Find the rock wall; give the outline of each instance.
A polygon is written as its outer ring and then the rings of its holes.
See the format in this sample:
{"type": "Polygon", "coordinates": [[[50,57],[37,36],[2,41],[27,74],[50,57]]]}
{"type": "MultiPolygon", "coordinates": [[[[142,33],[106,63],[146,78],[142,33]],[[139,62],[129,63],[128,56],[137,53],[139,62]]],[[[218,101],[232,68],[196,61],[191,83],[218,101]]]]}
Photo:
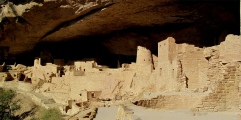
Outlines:
{"type": "MultiPolygon", "coordinates": [[[[63,0],[59,1],[53,0],[36,0],[38,1],[25,4],[25,2],[21,3],[15,0],[16,5],[12,5],[13,9],[7,4],[2,7],[0,11],[5,15],[0,16],[5,18],[1,21],[0,40],[0,47],[9,47],[7,59],[12,59],[23,64],[26,59],[33,59],[41,51],[36,47],[44,48],[41,44],[45,42],[49,45],[48,49],[51,49],[55,56],[62,53],[67,53],[74,56],[73,52],[79,52],[83,49],[74,49],[75,43],[77,48],[86,48],[102,46],[101,50],[106,50],[105,53],[128,55],[136,56],[136,46],[143,46],[148,48],[152,53],[157,54],[157,49],[156,44],[160,41],[170,36],[177,38],[179,44],[184,42],[199,46],[208,46],[217,44],[225,39],[223,37],[230,33],[239,34],[239,12],[237,15],[236,11],[239,11],[239,2],[220,2],[216,3],[208,2],[179,2],[175,0],[162,1],[158,0],[148,1],[144,0],[116,1],[114,5],[112,0],[107,0],[95,3],[96,2],[75,1],[63,0]],[[71,44],[59,43],[62,41],[67,41],[71,44]],[[91,44],[86,44],[86,41],[91,41],[91,44]],[[12,12],[15,10],[17,15],[12,12]],[[51,44],[54,44],[54,50],[51,44]],[[79,42],[73,42],[74,40],[79,42]]],[[[85,53],[79,55],[86,57],[85,53]]]]}
{"type": "Polygon", "coordinates": [[[235,46],[240,44],[241,43],[240,38],[240,36],[230,35],[228,35],[223,43],[214,50],[214,48],[206,48],[212,50],[208,50],[206,51],[211,51],[212,56],[209,56],[209,66],[208,73],[207,75],[210,82],[209,84],[212,91],[208,96],[203,98],[202,102],[199,105],[195,110],[198,111],[209,111],[214,112],[232,110],[237,110],[239,109],[240,97],[239,87],[240,81],[240,64],[241,66],[239,55],[240,57],[241,52],[239,51],[240,47],[235,47],[235,46]],[[235,56],[237,57],[232,57],[235,56]]]}
{"type": "Polygon", "coordinates": [[[203,95],[186,94],[178,93],[170,93],[169,95],[167,94],[161,95],[156,97],[149,100],[148,99],[144,100],[140,100],[133,102],[135,105],[142,106],[147,108],[158,109],[170,110],[185,109],[190,109],[198,104],[203,95]]]}
{"type": "Polygon", "coordinates": [[[203,98],[202,101],[197,108],[196,111],[204,111],[217,112],[231,110],[238,110],[239,104],[240,99],[238,95],[240,94],[239,91],[240,73],[240,67],[239,69],[240,63],[229,63],[227,64],[222,66],[221,69],[222,73],[219,73],[219,77],[220,76],[216,82],[216,84],[215,88],[212,93],[211,93],[206,97],[203,98]]]}

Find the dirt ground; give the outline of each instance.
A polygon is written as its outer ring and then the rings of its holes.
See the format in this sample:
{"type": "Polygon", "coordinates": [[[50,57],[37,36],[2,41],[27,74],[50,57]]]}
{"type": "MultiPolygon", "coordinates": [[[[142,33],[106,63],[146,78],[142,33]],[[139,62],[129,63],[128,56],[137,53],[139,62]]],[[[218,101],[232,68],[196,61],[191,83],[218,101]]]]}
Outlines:
{"type": "Polygon", "coordinates": [[[29,96],[25,95],[22,93],[17,93],[15,97],[14,97],[12,101],[17,101],[17,104],[20,105],[20,109],[14,112],[14,116],[16,116],[20,117],[20,119],[28,120],[35,119],[39,119],[41,115],[41,112],[45,109],[37,105],[33,102],[29,96]]]}
{"type": "MultiPolygon", "coordinates": [[[[130,109],[132,109],[134,111],[133,120],[241,120],[241,113],[233,112],[216,112],[218,113],[212,112],[206,112],[194,113],[189,110],[157,110],[145,109],[141,107],[135,106],[131,106],[130,109]]],[[[107,108],[102,107],[98,109],[98,113],[95,119],[93,120],[114,120],[117,112],[117,107],[113,107],[115,106],[107,108]]]]}

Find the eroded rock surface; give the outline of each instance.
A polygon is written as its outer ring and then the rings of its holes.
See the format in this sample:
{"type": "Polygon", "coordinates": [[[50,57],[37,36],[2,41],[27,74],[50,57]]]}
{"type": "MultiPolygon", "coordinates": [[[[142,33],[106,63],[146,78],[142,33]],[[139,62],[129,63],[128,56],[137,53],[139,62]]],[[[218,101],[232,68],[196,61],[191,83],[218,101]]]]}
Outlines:
{"type": "MultiPolygon", "coordinates": [[[[55,49],[58,49],[59,53],[49,47],[43,46],[50,50],[56,56],[60,53],[66,51],[70,53],[79,50],[75,47],[83,48],[79,51],[89,51],[95,47],[98,51],[106,51],[111,54],[120,54],[124,55],[135,56],[137,46],[140,45],[149,48],[152,52],[157,53],[156,43],[171,35],[179,40],[176,42],[184,42],[193,44],[197,46],[206,46],[218,44],[222,41],[228,33],[239,34],[239,12],[238,14],[239,6],[234,2],[221,2],[217,3],[211,2],[187,2],[172,0],[165,1],[155,0],[150,1],[142,0],[118,1],[107,0],[103,1],[67,1],[63,0],[59,1],[50,1],[39,1],[23,4],[14,5],[10,3],[2,6],[2,24],[4,29],[1,30],[0,45],[3,46],[9,47],[9,54],[14,56],[34,50],[31,54],[25,55],[25,57],[34,56],[40,52],[36,47],[37,43],[50,42],[55,44],[55,49]],[[67,41],[71,43],[65,44],[67,42],[56,44],[61,41],[67,41]],[[7,19],[3,19],[6,15],[7,19]],[[75,45],[79,43],[79,47],[75,45]],[[102,46],[99,48],[95,46],[102,46]]],[[[86,56],[82,52],[81,55],[86,56]]],[[[104,54],[100,52],[99,54],[104,54]]]]}

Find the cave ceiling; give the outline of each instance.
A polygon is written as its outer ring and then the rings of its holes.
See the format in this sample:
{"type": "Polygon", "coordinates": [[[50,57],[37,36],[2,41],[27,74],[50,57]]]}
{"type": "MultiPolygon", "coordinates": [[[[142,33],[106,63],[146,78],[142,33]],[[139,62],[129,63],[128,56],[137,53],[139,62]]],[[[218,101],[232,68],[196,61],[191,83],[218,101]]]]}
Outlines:
{"type": "Polygon", "coordinates": [[[40,51],[48,49],[55,57],[61,58],[61,55],[71,57],[78,55],[83,57],[92,57],[104,54],[111,54],[131,56],[136,56],[136,47],[139,45],[147,47],[155,54],[157,54],[157,43],[165,39],[170,36],[174,37],[178,43],[186,43],[201,47],[215,45],[224,40],[227,34],[240,34],[240,12],[239,1],[211,1],[205,0],[201,1],[167,0],[105,0],[87,3],[83,0],[33,0],[23,1],[9,0],[15,4],[4,3],[1,8],[1,13],[0,47],[8,47],[8,54],[14,56],[37,57],[40,51]]]}

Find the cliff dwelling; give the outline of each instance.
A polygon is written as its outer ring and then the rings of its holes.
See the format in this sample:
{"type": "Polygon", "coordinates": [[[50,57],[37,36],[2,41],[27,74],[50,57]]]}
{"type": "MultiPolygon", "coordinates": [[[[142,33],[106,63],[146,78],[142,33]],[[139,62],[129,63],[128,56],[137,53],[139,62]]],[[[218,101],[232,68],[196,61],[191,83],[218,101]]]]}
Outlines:
{"type": "Polygon", "coordinates": [[[196,119],[205,120],[209,119],[216,120],[241,120],[241,66],[240,1],[220,1],[156,0],[149,1],[145,0],[0,0],[0,87],[11,89],[17,93],[26,95],[35,105],[25,117],[14,116],[20,119],[43,119],[34,114],[33,110],[39,106],[46,109],[57,109],[61,114],[61,119],[72,120],[174,120],[179,119],[191,120],[196,119]]]}

